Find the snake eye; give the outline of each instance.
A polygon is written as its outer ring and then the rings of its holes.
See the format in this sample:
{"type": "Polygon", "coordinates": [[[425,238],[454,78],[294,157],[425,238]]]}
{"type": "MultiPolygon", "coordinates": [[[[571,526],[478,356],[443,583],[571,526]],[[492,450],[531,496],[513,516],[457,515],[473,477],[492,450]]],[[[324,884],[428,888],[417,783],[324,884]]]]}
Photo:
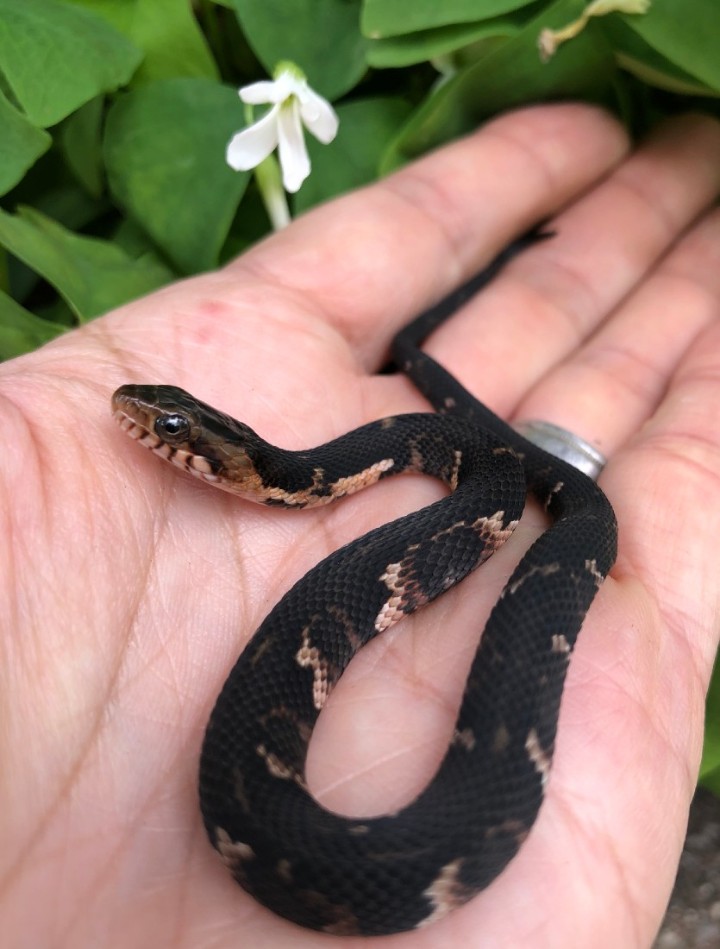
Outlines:
{"type": "Polygon", "coordinates": [[[154,428],[158,436],[165,440],[171,440],[173,441],[182,440],[188,436],[190,432],[190,422],[184,415],[178,414],[168,414],[159,417],[155,422],[154,428]]]}

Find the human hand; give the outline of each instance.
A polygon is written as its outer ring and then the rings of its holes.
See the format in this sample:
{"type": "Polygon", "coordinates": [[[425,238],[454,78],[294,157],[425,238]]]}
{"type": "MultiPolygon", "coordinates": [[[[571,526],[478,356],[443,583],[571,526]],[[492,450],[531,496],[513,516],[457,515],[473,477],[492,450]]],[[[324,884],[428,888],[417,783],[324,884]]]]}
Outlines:
{"type": "MultiPolygon", "coordinates": [[[[520,110],[366,190],[311,212],[221,271],[169,286],[0,369],[0,414],[5,446],[0,462],[4,515],[1,749],[0,812],[5,823],[0,928],[11,946],[312,947],[356,942],[302,931],[258,906],[233,882],[206,840],[197,808],[197,762],[205,723],[224,678],[243,645],[284,591],[327,553],[370,528],[436,498],[441,490],[427,479],[392,479],[322,511],[285,511],[248,505],[179,474],[129,442],[109,418],[109,394],[122,382],[170,382],[250,424],[262,437],[288,448],[310,447],[383,415],[427,408],[404,376],[376,375],[395,330],[486,262],[515,235],[550,214],[557,236],[524,252],[493,284],[433,335],[425,348],[500,416],[552,420],[594,443],[611,459],[600,480],[619,516],[620,558],[587,617],[567,678],[553,770],[538,822],[517,857],[489,890],[433,927],[388,938],[392,947],[648,946],[660,921],[675,872],[700,754],[704,695],[716,646],[720,583],[714,532],[720,513],[720,319],[720,213],[709,209],[720,185],[720,128],[710,120],[688,117],[668,124],[631,156],[622,132],[607,116],[586,107],[571,105],[520,110]]],[[[327,806],[352,814],[380,813],[403,805],[427,782],[448,738],[466,672],[487,610],[517,558],[542,527],[531,508],[512,542],[462,585],[372,643],[356,658],[322,714],[308,761],[310,787],[327,806]]]]}

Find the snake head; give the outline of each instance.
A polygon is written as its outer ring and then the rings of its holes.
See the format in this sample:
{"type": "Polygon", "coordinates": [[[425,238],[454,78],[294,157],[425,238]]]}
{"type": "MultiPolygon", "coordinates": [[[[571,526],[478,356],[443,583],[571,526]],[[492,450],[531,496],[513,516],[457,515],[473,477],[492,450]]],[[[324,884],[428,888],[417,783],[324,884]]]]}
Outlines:
{"type": "Polygon", "coordinates": [[[258,476],[254,459],[264,443],[249,427],[201,402],[181,388],[168,385],[123,385],[115,391],[112,397],[113,416],[126,433],[164,459],[194,476],[215,484],[224,489],[256,501],[258,476]]]}

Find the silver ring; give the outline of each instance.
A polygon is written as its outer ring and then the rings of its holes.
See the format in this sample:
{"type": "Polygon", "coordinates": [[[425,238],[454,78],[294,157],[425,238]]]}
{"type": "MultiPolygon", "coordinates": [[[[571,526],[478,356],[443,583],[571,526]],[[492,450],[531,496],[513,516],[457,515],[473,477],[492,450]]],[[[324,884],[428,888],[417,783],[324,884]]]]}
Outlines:
{"type": "Polygon", "coordinates": [[[518,424],[515,429],[529,441],[558,458],[567,462],[587,475],[593,480],[597,480],[607,462],[607,458],[591,444],[568,430],[548,422],[537,420],[530,420],[518,424]]]}

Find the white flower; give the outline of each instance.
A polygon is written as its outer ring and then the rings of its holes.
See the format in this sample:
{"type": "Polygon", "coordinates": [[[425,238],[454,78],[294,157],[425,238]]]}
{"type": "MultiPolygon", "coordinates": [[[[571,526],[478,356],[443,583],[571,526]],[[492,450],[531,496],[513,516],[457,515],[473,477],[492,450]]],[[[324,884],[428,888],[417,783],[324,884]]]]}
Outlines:
{"type": "Polygon", "coordinates": [[[257,166],[278,146],[284,188],[289,192],[296,192],[310,172],[310,163],[304,140],[303,125],[322,143],[327,144],[335,138],[339,119],[330,104],[310,87],[304,75],[293,64],[283,63],[276,69],[274,81],[261,81],[241,88],[238,93],[243,102],[250,105],[268,104],[272,106],[263,117],[234,136],[227,147],[226,160],[234,170],[249,170],[257,166]]]}

